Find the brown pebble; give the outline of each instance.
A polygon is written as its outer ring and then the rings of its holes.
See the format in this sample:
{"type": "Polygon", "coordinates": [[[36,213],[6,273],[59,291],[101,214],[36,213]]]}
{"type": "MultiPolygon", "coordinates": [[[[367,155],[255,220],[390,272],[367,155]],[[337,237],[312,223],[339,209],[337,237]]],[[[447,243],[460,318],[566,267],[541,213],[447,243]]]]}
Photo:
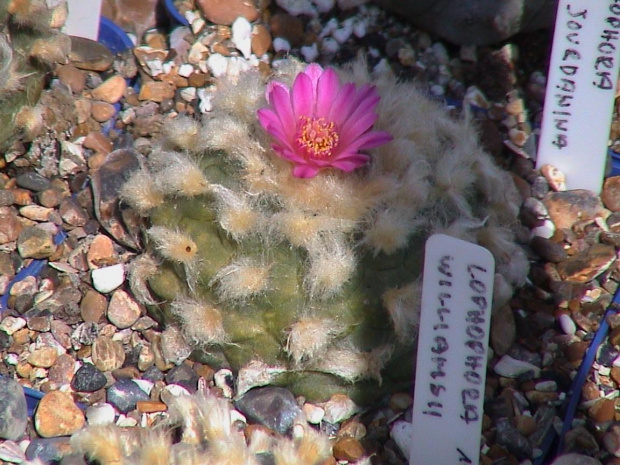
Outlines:
{"type": "Polygon", "coordinates": [[[188,78],[188,82],[189,86],[193,87],[200,88],[204,87],[207,82],[208,78],[209,77],[205,74],[200,72],[193,72],[188,78]]]}
{"type": "Polygon", "coordinates": [[[255,55],[259,57],[265,54],[270,49],[272,44],[272,40],[271,35],[269,31],[265,26],[261,24],[257,24],[252,28],[251,45],[252,51],[255,55]]]}
{"type": "Polygon", "coordinates": [[[259,12],[255,5],[253,0],[229,0],[225,1],[217,0],[196,0],[196,6],[202,13],[207,20],[218,25],[231,25],[238,17],[242,16],[251,22],[259,18],[259,12]]]}
{"type": "Polygon", "coordinates": [[[167,82],[161,81],[148,81],[143,84],[140,90],[138,97],[139,100],[147,100],[160,103],[165,99],[174,98],[175,94],[175,90],[174,86],[167,82]]]}
{"type": "Polygon", "coordinates": [[[92,91],[92,95],[93,99],[102,101],[111,104],[118,102],[123,96],[127,87],[127,84],[124,78],[118,75],[114,75],[102,83],[92,91]]]}
{"type": "Polygon", "coordinates": [[[39,435],[45,438],[70,435],[77,431],[84,425],[85,419],[83,412],[77,407],[69,395],[60,391],[53,391],[44,395],[40,401],[34,415],[34,425],[39,435]]]}
{"type": "Polygon", "coordinates": [[[102,234],[98,234],[93,239],[87,253],[87,262],[91,270],[115,264],[117,259],[113,241],[106,235],[102,234]]]}
{"type": "Polygon", "coordinates": [[[360,459],[365,455],[365,451],[361,443],[356,439],[349,437],[338,439],[333,448],[333,456],[338,460],[346,460],[352,462],[358,461],[360,459]]]}
{"type": "Polygon", "coordinates": [[[568,258],[557,265],[557,270],[563,280],[575,283],[587,283],[608,269],[616,259],[615,247],[604,244],[594,244],[593,246],[568,258]]]}
{"type": "Polygon", "coordinates": [[[125,329],[131,327],[137,320],[141,316],[142,308],[128,293],[121,289],[118,289],[113,292],[108,306],[106,315],[109,321],[119,329],[125,329]]]}
{"type": "Polygon", "coordinates": [[[304,27],[302,19],[285,13],[275,13],[270,19],[269,24],[272,36],[275,37],[280,37],[284,38],[294,47],[300,46],[302,44],[304,35],[304,27]]]}
{"type": "Polygon", "coordinates": [[[98,336],[94,341],[92,347],[92,357],[93,363],[97,368],[103,372],[115,370],[121,367],[125,359],[125,355],[122,343],[118,341],[114,341],[110,338],[102,336],[98,336]]]}
{"type": "Polygon", "coordinates": [[[86,73],[82,70],[81,70],[70,64],[66,65],[60,65],[56,68],[56,72],[58,77],[61,82],[69,87],[73,93],[78,94],[82,92],[85,88],[86,84],[86,73]]]}
{"type": "Polygon", "coordinates": [[[605,422],[610,421],[614,419],[614,414],[615,410],[614,405],[614,400],[606,398],[602,398],[597,401],[588,410],[588,414],[590,418],[596,422],[605,422]]]}
{"type": "Polygon", "coordinates": [[[551,192],[546,195],[543,202],[548,211],[550,217],[557,229],[570,229],[575,223],[589,221],[597,217],[607,218],[609,212],[605,210],[599,197],[593,192],[581,189],[576,189],[562,192],[551,192]]]}
{"type": "Polygon", "coordinates": [[[570,344],[565,350],[566,359],[574,365],[580,363],[590,343],[587,341],[581,341],[570,344]]]}
{"type": "Polygon", "coordinates": [[[587,381],[584,385],[582,389],[582,395],[585,401],[596,399],[600,397],[600,393],[599,389],[595,383],[591,381],[587,381]]]}
{"type": "Polygon", "coordinates": [[[605,207],[610,210],[614,212],[620,212],[620,176],[613,176],[605,179],[601,195],[601,199],[605,207]]]}
{"type": "Polygon", "coordinates": [[[48,368],[52,366],[55,362],[58,356],[57,350],[53,347],[41,347],[32,351],[28,358],[28,363],[36,367],[48,368]]]}
{"type": "Polygon", "coordinates": [[[57,358],[53,365],[50,368],[48,372],[48,380],[57,388],[63,385],[70,384],[74,374],[75,361],[71,355],[67,354],[60,354],[57,358]]]}
{"type": "Polygon", "coordinates": [[[515,424],[518,431],[525,436],[528,437],[536,430],[536,423],[535,419],[531,416],[527,415],[518,415],[515,419],[515,424]]]}
{"type": "Polygon", "coordinates": [[[83,142],[83,146],[88,149],[101,153],[106,154],[112,151],[113,147],[112,141],[105,135],[99,131],[91,131],[86,137],[83,142]]]}
{"type": "Polygon", "coordinates": [[[107,121],[111,119],[115,114],[116,110],[112,104],[100,101],[94,101],[91,108],[91,115],[95,121],[102,123],[107,121]]]}
{"type": "Polygon", "coordinates": [[[167,406],[163,402],[153,401],[138,401],[136,404],[137,410],[142,413],[148,413],[163,412],[167,410],[167,406]]]}
{"type": "Polygon", "coordinates": [[[539,236],[534,236],[530,242],[531,248],[544,260],[554,263],[559,263],[567,258],[567,254],[562,244],[556,243],[546,238],[539,236]]]}
{"type": "Polygon", "coordinates": [[[80,303],[80,312],[83,320],[87,323],[99,323],[104,315],[108,305],[106,297],[92,288],[86,291],[80,303]]]}
{"type": "Polygon", "coordinates": [[[133,366],[128,366],[126,367],[120,368],[112,371],[112,376],[116,379],[136,379],[141,377],[139,369],[133,366]]]}
{"type": "Polygon", "coordinates": [[[37,199],[40,205],[45,207],[52,208],[57,207],[61,202],[63,198],[63,194],[59,190],[55,188],[50,188],[39,192],[37,195],[37,199]]]}

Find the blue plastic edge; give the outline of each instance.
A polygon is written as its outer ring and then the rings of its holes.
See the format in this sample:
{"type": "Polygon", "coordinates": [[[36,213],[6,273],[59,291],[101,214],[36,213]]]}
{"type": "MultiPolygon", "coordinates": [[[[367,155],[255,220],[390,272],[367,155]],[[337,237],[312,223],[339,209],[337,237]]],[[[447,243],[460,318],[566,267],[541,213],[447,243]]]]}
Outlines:
{"type": "Polygon", "coordinates": [[[164,4],[169,17],[174,25],[189,26],[189,22],[187,20],[177,9],[174,5],[174,0],[164,0],[164,4]]]}

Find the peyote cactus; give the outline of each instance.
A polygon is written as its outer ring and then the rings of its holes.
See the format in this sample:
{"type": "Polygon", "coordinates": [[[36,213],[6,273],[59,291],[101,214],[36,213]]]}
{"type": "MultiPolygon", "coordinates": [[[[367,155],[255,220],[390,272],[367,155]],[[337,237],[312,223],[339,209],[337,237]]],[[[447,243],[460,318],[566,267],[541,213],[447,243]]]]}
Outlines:
{"type": "Polygon", "coordinates": [[[19,137],[29,141],[43,128],[42,109],[35,108],[45,83],[45,76],[56,63],[65,61],[70,49],[70,38],[58,31],[64,23],[67,13],[66,0],[7,0],[0,2],[0,103],[3,110],[0,119],[0,150],[5,151],[19,137]]]}
{"type": "Polygon", "coordinates": [[[389,74],[378,77],[373,87],[363,60],[335,73],[310,64],[304,73],[302,64],[292,61],[281,62],[269,84],[256,71],[219,83],[213,99],[213,110],[202,122],[180,116],[166,128],[166,141],[148,157],[147,168],[135,172],[123,189],[122,198],[148,219],[146,252],[131,264],[130,282],[135,294],[150,305],[160,301],[166,321],[177,325],[196,350],[195,356],[217,366],[228,365],[239,371],[238,394],[256,385],[279,384],[311,400],[321,400],[343,391],[362,404],[386,389],[402,388],[411,382],[419,312],[424,241],[433,233],[441,232],[486,246],[497,261],[495,306],[503,304],[527,274],[527,259],[512,238],[520,201],[509,175],[497,168],[480,146],[471,120],[455,120],[411,83],[399,83],[389,74]],[[305,137],[315,138],[309,146],[305,137]]]}

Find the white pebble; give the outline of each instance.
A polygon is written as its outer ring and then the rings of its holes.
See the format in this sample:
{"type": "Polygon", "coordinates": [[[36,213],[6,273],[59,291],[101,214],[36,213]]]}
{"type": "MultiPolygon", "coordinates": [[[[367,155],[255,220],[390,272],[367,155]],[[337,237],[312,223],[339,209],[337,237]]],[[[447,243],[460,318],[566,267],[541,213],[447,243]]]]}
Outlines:
{"type": "Polygon", "coordinates": [[[118,264],[110,266],[92,270],[91,275],[94,288],[98,291],[105,294],[110,292],[122,285],[125,279],[125,270],[123,264],[118,264]]]}
{"type": "Polygon", "coordinates": [[[197,34],[204,28],[206,23],[205,20],[199,17],[195,19],[195,20],[191,22],[191,27],[193,34],[197,34]]]}
{"type": "Polygon", "coordinates": [[[239,16],[233,23],[231,28],[232,36],[231,40],[237,49],[242,53],[245,58],[249,58],[251,54],[251,36],[252,26],[248,20],[242,16],[239,16]]]}
{"type": "Polygon", "coordinates": [[[444,87],[438,84],[435,84],[431,86],[430,91],[433,96],[438,97],[442,97],[445,95],[445,91],[444,87]]]}
{"type": "Polygon", "coordinates": [[[5,356],[4,360],[6,364],[16,366],[19,360],[19,356],[17,354],[13,353],[10,353],[5,356]]]}
{"type": "Polygon", "coordinates": [[[233,408],[230,412],[231,425],[238,421],[247,424],[247,420],[245,416],[240,412],[234,409],[233,408]]]}
{"type": "Polygon", "coordinates": [[[533,372],[535,377],[539,377],[541,372],[540,368],[530,363],[518,360],[506,355],[504,355],[496,364],[493,368],[494,372],[500,376],[508,378],[515,378],[529,371],[533,372]]]}
{"type": "Polygon", "coordinates": [[[352,27],[348,26],[350,27],[345,27],[337,29],[332,33],[332,37],[339,43],[342,44],[346,42],[348,40],[352,33],[352,27]]]}
{"type": "Polygon", "coordinates": [[[216,77],[220,77],[226,75],[228,66],[228,62],[226,58],[222,55],[218,53],[215,53],[210,55],[206,61],[207,66],[212,76],[216,77]]]}
{"type": "Polygon", "coordinates": [[[390,433],[390,435],[405,457],[410,457],[411,448],[411,439],[413,435],[413,424],[405,421],[396,421],[392,426],[390,433]]]}
{"type": "Polygon", "coordinates": [[[208,90],[204,88],[202,88],[197,90],[197,95],[199,99],[199,108],[202,113],[206,113],[212,111],[213,107],[212,103],[213,95],[206,91],[208,90]]]}
{"type": "Polygon", "coordinates": [[[86,413],[86,417],[88,425],[105,425],[114,423],[116,413],[114,408],[111,404],[105,403],[97,403],[87,408],[86,413]]]}
{"type": "Polygon", "coordinates": [[[17,331],[25,327],[26,325],[26,320],[23,318],[10,316],[6,316],[0,325],[0,329],[7,333],[9,336],[12,335],[17,331]]]}
{"type": "Polygon", "coordinates": [[[337,19],[333,18],[326,23],[321,32],[319,35],[319,38],[322,39],[332,34],[339,26],[337,19]]]}
{"type": "Polygon", "coordinates": [[[336,40],[330,37],[324,38],[321,44],[321,49],[324,53],[329,54],[334,54],[338,52],[340,48],[340,46],[336,40]]]}
{"type": "Polygon", "coordinates": [[[328,12],[332,10],[335,4],[335,0],[313,0],[313,2],[316,6],[316,10],[317,9],[319,13],[324,13],[328,12]]]}
{"type": "Polygon", "coordinates": [[[276,0],[277,5],[287,11],[290,15],[294,16],[307,15],[312,17],[316,16],[317,12],[309,0],[276,0]]]}
{"type": "Polygon", "coordinates": [[[180,90],[180,94],[181,98],[187,102],[191,102],[196,99],[196,93],[197,95],[196,88],[194,87],[185,87],[180,90]]]}
{"type": "Polygon", "coordinates": [[[556,381],[550,380],[546,380],[548,381],[541,381],[536,383],[534,388],[538,391],[545,392],[556,392],[558,387],[556,381]]]}
{"type": "Polygon", "coordinates": [[[118,419],[116,423],[117,426],[122,428],[124,427],[128,428],[135,427],[138,423],[138,422],[135,418],[129,417],[126,416],[121,414],[118,419]]]}
{"type": "Polygon", "coordinates": [[[537,236],[542,237],[547,239],[551,238],[554,234],[556,229],[554,224],[550,219],[546,219],[541,226],[536,227],[531,229],[532,236],[537,236]]]}
{"type": "Polygon", "coordinates": [[[234,380],[234,377],[232,371],[228,369],[219,369],[214,375],[214,381],[215,385],[221,389],[224,397],[228,398],[232,398],[233,393],[231,387],[228,383],[229,380],[234,380]]]}
{"type": "Polygon", "coordinates": [[[313,424],[319,424],[323,419],[325,415],[325,410],[318,406],[309,403],[305,403],[302,408],[302,410],[306,417],[308,423],[313,424]]]}
{"type": "Polygon", "coordinates": [[[281,52],[289,52],[291,48],[291,46],[289,42],[285,39],[280,37],[277,37],[273,39],[272,45],[276,53],[281,52]]]}
{"type": "Polygon", "coordinates": [[[187,78],[193,73],[194,69],[194,68],[191,64],[185,63],[179,67],[178,71],[178,75],[187,78]]]}
{"type": "Polygon", "coordinates": [[[154,60],[146,60],[146,62],[145,63],[149,71],[149,74],[154,77],[164,73],[163,64],[161,60],[157,59],[152,59],[154,60]]]}
{"type": "Polygon", "coordinates": [[[133,379],[133,382],[137,384],[140,388],[143,391],[147,394],[150,395],[152,389],[154,385],[154,383],[150,381],[141,379],[133,379]]]}
{"type": "Polygon", "coordinates": [[[366,35],[367,31],[368,24],[366,20],[360,20],[362,21],[357,21],[353,26],[353,34],[358,38],[362,38],[366,35]]]}
{"type": "Polygon", "coordinates": [[[316,42],[309,46],[303,46],[299,49],[306,62],[309,63],[313,62],[318,58],[319,54],[318,48],[316,42]]]}
{"type": "Polygon", "coordinates": [[[562,330],[565,334],[570,335],[575,334],[576,330],[576,325],[571,316],[565,313],[561,313],[557,319],[560,326],[562,330]]]}

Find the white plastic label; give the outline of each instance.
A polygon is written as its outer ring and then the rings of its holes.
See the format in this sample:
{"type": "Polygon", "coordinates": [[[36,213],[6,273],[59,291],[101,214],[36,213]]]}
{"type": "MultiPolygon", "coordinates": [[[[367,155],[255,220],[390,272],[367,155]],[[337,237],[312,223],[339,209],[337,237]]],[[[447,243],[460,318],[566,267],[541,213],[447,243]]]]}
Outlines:
{"type": "Polygon", "coordinates": [[[98,40],[100,16],[102,0],[68,0],[68,16],[63,30],[64,34],[87,38],[93,40],[98,40]]]}
{"type": "Polygon", "coordinates": [[[494,276],[494,258],[488,250],[480,246],[442,234],[430,236],[426,243],[420,325],[417,356],[413,412],[413,433],[410,460],[411,465],[439,465],[478,464],[480,446],[489,334],[494,276]]]}
{"type": "Polygon", "coordinates": [[[545,99],[541,132],[537,157],[537,167],[550,164],[558,168],[566,175],[567,189],[587,189],[597,193],[601,191],[606,163],[609,135],[620,57],[620,0],[560,0],[558,5],[545,99]]]}

